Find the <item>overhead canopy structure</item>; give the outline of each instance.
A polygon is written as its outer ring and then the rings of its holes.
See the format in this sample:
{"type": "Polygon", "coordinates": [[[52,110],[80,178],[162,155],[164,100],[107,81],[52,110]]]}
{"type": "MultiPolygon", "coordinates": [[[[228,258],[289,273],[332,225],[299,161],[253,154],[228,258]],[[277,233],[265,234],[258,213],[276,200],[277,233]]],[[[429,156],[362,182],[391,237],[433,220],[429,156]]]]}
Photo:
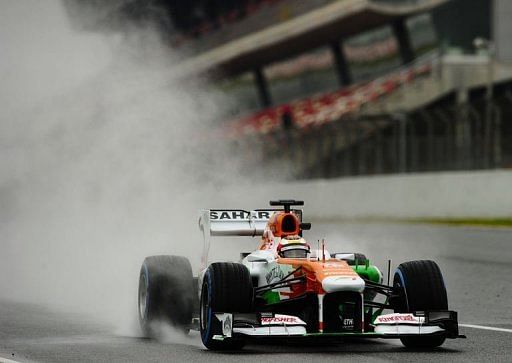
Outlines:
{"type": "Polygon", "coordinates": [[[217,71],[225,75],[231,75],[249,71],[262,66],[339,40],[346,37],[374,28],[399,21],[411,16],[431,10],[451,0],[425,0],[412,2],[365,0],[339,0],[277,25],[269,27],[261,31],[242,37],[189,59],[179,65],[180,74],[185,75],[217,71]]]}

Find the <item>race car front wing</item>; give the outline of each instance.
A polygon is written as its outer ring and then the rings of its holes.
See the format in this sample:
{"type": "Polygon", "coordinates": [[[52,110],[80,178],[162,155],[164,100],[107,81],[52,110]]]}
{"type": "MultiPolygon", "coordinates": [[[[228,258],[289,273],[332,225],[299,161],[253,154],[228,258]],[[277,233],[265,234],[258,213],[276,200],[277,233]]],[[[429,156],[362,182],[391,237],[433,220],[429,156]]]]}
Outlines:
{"type": "Polygon", "coordinates": [[[374,330],[368,332],[360,331],[320,333],[307,333],[307,323],[298,317],[290,315],[276,314],[266,312],[250,314],[215,313],[216,317],[222,325],[222,334],[212,337],[217,340],[234,337],[253,338],[273,338],[342,337],[397,338],[411,336],[444,335],[448,338],[466,338],[458,333],[457,313],[453,311],[429,311],[427,312],[403,313],[384,314],[376,318],[373,326],[374,330]]]}

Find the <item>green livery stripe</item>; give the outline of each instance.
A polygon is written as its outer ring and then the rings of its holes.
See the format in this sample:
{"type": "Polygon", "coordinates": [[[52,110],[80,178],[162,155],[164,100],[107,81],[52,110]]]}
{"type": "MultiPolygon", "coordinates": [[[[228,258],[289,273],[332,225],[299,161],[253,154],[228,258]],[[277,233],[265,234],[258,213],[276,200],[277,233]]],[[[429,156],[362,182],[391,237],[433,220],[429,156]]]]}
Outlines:
{"type": "Polygon", "coordinates": [[[365,279],[369,280],[373,282],[380,283],[380,274],[378,269],[374,265],[370,265],[367,263],[368,264],[364,264],[356,265],[352,266],[353,270],[361,277],[365,279]]]}
{"type": "Polygon", "coordinates": [[[280,296],[278,292],[276,291],[268,291],[263,294],[263,298],[264,298],[267,304],[271,304],[275,303],[280,302],[280,296]]]}

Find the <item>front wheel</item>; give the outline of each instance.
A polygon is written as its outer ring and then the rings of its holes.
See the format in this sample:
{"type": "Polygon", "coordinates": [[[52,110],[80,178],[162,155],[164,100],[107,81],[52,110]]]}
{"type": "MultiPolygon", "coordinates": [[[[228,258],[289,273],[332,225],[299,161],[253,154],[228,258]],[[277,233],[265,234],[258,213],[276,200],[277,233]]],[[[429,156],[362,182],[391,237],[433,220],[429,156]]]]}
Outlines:
{"type": "Polygon", "coordinates": [[[253,305],[253,290],[252,281],[248,270],[244,265],[236,263],[214,263],[209,266],[204,275],[201,292],[200,305],[200,331],[203,344],[210,350],[236,350],[241,349],[244,345],[244,341],[233,338],[225,338],[222,340],[215,340],[214,336],[222,336],[222,327],[220,322],[214,313],[248,313],[252,311],[253,305]]]}
{"type": "MultiPolygon", "coordinates": [[[[394,308],[395,312],[403,313],[421,311],[448,310],[448,303],[446,290],[442,274],[439,267],[434,261],[425,260],[407,262],[400,264],[395,272],[393,280],[393,286],[397,296],[400,296],[394,302],[394,308]]],[[[445,335],[437,335],[433,336],[420,336],[404,337],[400,338],[403,345],[410,348],[434,348],[442,345],[446,339],[445,335]]]]}

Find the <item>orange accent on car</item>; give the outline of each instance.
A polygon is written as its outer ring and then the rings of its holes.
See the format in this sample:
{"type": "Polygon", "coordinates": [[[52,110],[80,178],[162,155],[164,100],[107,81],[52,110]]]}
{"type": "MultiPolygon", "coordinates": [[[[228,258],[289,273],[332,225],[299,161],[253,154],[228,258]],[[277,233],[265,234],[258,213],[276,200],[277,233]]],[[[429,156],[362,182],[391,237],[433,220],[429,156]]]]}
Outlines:
{"type": "Polygon", "coordinates": [[[268,226],[272,232],[275,237],[283,237],[291,235],[298,235],[300,232],[300,222],[298,218],[295,214],[291,213],[281,212],[277,212],[272,215],[268,222],[268,226]]]}
{"type": "Polygon", "coordinates": [[[290,265],[295,269],[302,267],[298,274],[299,275],[305,274],[306,280],[306,289],[300,292],[302,293],[313,292],[317,294],[324,294],[322,286],[322,282],[326,277],[337,276],[343,276],[355,278],[358,278],[358,274],[350,267],[346,261],[338,260],[328,260],[324,262],[314,260],[300,259],[278,258],[277,263],[282,264],[290,265]]]}
{"type": "Polygon", "coordinates": [[[295,214],[291,212],[278,211],[273,213],[267,223],[267,228],[270,232],[264,232],[263,236],[260,242],[259,250],[265,250],[272,249],[273,239],[275,237],[282,238],[287,236],[296,235],[300,235],[301,231],[299,218],[295,214]],[[271,237],[268,237],[270,233],[271,237]]]}

